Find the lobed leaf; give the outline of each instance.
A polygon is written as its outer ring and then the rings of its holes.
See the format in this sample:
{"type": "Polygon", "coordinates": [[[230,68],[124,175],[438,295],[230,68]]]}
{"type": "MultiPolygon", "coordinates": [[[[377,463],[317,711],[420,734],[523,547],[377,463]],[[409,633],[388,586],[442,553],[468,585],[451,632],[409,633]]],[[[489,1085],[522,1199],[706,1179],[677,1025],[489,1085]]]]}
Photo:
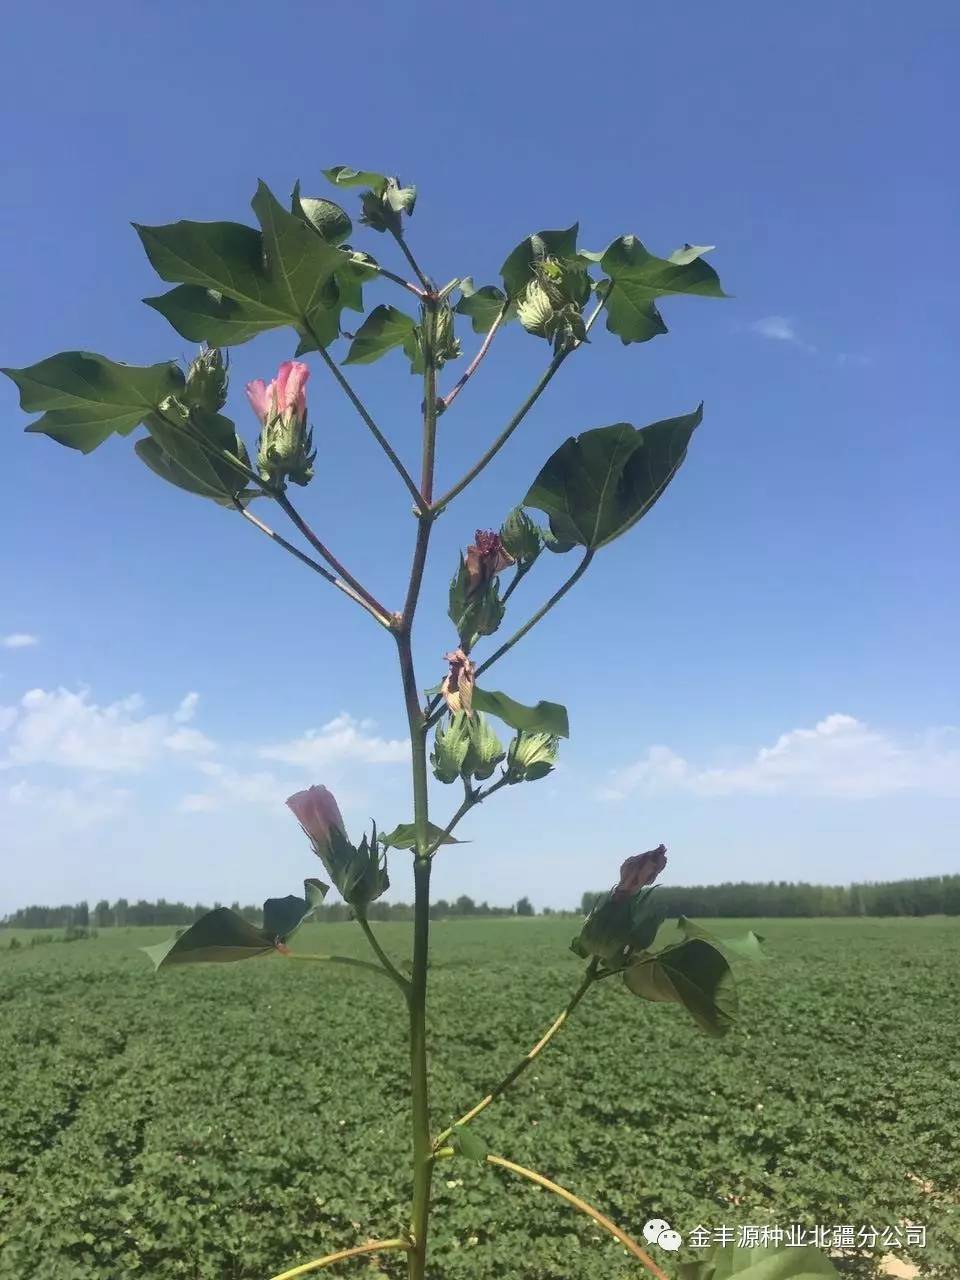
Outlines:
{"type": "Polygon", "coordinates": [[[500,270],[507,296],[516,299],[535,274],[535,265],[547,257],[563,259],[571,259],[577,257],[577,239],[579,227],[577,222],[565,230],[545,230],[534,234],[521,241],[508,256],[500,270]]]}
{"type": "Polygon", "coordinates": [[[184,375],[177,365],[171,362],[147,366],[124,365],[90,352],[68,350],[21,369],[8,368],[0,370],[19,386],[21,408],[28,412],[47,410],[41,418],[27,427],[26,431],[45,434],[63,445],[89,453],[114,433],[126,435],[167,398],[183,391],[184,375]]]}
{"type": "Polygon", "coordinates": [[[410,342],[416,328],[416,323],[412,317],[392,306],[380,304],[369,314],[355,335],[343,364],[369,363],[379,359],[394,347],[404,347],[410,342]]]}
{"type": "Polygon", "coordinates": [[[275,946],[269,937],[230,908],[220,907],[204,914],[180,936],[142,949],[152,960],[156,969],[168,965],[209,962],[227,963],[251,958],[273,951],[275,946]]]}
{"type": "MultiPolygon", "coordinates": [[[[475,289],[471,277],[466,277],[460,284],[461,297],[454,309],[456,313],[470,318],[474,332],[480,334],[489,332],[506,301],[506,294],[496,286],[488,285],[475,289]]],[[[510,318],[516,313],[512,303],[506,317],[510,318]]]]}
{"type": "Polygon", "coordinates": [[[700,257],[713,246],[687,246],[674,252],[669,259],[660,259],[649,253],[636,237],[629,235],[614,240],[600,258],[600,265],[612,282],[606,293],[606,328],[618,335],[625,344],[642,341],[667,331],[653,301],[660,296],[678,294],[718,297],[725,297],[715,270],[700,257]]]}

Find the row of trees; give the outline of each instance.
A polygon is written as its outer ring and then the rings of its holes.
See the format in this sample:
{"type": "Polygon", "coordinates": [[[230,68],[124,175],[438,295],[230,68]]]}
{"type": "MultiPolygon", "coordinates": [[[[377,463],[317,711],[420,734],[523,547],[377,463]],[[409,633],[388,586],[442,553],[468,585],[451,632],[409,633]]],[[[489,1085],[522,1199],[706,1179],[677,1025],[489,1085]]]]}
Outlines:
{"type": "MultiPolygon", "coordinates": [[[[134,902],[121,898],[112,903],[102,899],[91,908],[87,901],[57,906],[30,905],[0,919],[0,926],[42,929],[76,927],[178,926],[191,924],[211,909],[207,904],[141,900],[134,902]]],[[[487,902],[477,903],[466,894],[451,902],[441,899],[431,906],[431,915],[434,919],[468,916],[491,917],[534,916],[535,910],[528,897],[521,898],[515,905],[502,907],[490,906],[487,902]]],[[[371,920],[413,920],[413,906],[406,903],[390,903],[379,900],[369,905],[368,915],[371,920]]],[[[342,903],[323,905],[317,912],[317,919],[324,921],[346,920],[352,918],[352,909],[342,903]]],[[[234,902],[232,908],[258,926],[262,923],[262,907],[234,902]]]]}
{"type": "MultiPolygon", "coordinates": [[[[847,886],[827,886],[783,881],[762,883],[730,882],[709,886],[660,886],[657,890],[658,903],[668,916],[718,917],[921,916],[935,914],[960,915],[960,874],[888,882],[855,884],[847,886]]],[[[590,910],[600,893],[584,893],[580,908],[584,914],[590,910]]]]}
{"type": "MultiPolygon", "coordinates": [[[[960,874],[888,882],[830,886],[781,881],[764,883],[730,882],[709,886],[659,886],[656,893],[666,916],[713,917],[920,916],[932,914],[960,915],[960,874]]],[[[27,906],[1,919],[0,926],[27,928],[103,927],[189,925],[210,909],[208,905],[159,900],[130,902],[121,898],[112,903],[102,899],[92,909],[87,902],[57,906],[27,906]]],[[[536,910],[526,896],[511,906],[493,906],[462,895],[453,902],[440,899],[431,906],[431,918],[534,916],[536,910]]],[[[368,907],[371,920],[412,920],[412,905],[378,900],[368,907]]],[[[322,921],[347,920],[353,912],[343,903],[321,906],[316,917],[322,921]]],[[[588,891],[582,895],[579,911],[565,912],[543,907],[542,915],[587,914],[601,894],[588,891]]],[[[261,907],[232,903],[233,909],[258,925],[262,920],[261,907]]]]}

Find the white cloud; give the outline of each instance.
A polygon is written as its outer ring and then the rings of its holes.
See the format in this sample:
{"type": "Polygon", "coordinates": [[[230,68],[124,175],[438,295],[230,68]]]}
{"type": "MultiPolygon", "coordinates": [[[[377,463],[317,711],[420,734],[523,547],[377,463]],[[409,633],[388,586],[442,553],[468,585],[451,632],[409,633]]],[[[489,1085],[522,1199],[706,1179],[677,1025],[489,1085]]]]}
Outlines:
{"type": "Polygon", "coordinates": [[[11,649],[30,647],[37,645],[40,639],[35,635],[27,633],[12,633],[2,637],[0,643],[4,648],[11,649]]]}
{"type": "Polygon", "coordinates": [[[769,339],[790,342],[795,342],[799,341],[793,322],[787,317],[779,315],[772,315],[760,319],[752,323],[749,327],[753,332],[769,339]]]}
{"type": "Polygon", "coordinates": [[[185,812],[214,812],[229,806],[234,809],[238,803],[264,806],[277,809],[282,805],[293,788],[268,771],[248,772],[234,770],[216,761],[207,760],[198,763],[197,769],[211,779],[211,790],[207,792],[186,794],[181,800],[178,807],[185,812]]]}
{"type": "Polygon", "coordinates": [[[48,765],[94,772],[140,772],[168,752],[210,752],[214,744],[197,730],[178,727],[185,703],[193,696],[189,714],[195,705],[195,695],[189,695],[175,712],[143,715],[143,699],[138,693],[102,707],[91,701],[88,689],[76,692],[61,688],[48,691],[36,688],[26,693],[16,707],[0,708],[0,731],[3,735],[0,767],[48,765]]]}
{"type": "Polygon", "coordinates": [[[262,758],[305,767],[323,767],[347,761],[371,764],[398,763],[409,759],[409,743],[405,740],[385,739],[374,734],[375,722],[368,720],[357,720],[344,711],[319,730],[309,730],[298,738],[264,747],[258,752],[262,758]]]}
{"type": "Polygon", "coordinates": [[[667,746],[652,746],[640,760],[613,774],[610,784],[601,791],[601,798],[617,800],[633,792],[682,791],[704,796],[789,794],[864,799],[905,792],[960,797],[960,730],[945,727],[904,739],[871,728],[852,716],[834,713],[810,728],[797,728],[781,735],[772,746],[762,747],[741,766],[698,768],[667,746]]]}
{"type": "Polygon", "coordinates": [[[177,709],[173,714],[173,719],[176,723],[181,724],[187,723],[194,718],[199,700],[199,695],[196,691],[191,691],[184,696],[177,709]]]}
{"type": "Polygon", "coordinates": [[[48,825],[61,825],[68,829],[93,826],[115,818],[126,808],[131,798],[130,790],[106,786],[95,780],[84,782],[77,786],[62,787],[39,785],[22,779],[0,790],[0,805],[24,811],[32,811],[31,822],[39,820],[48,825]]]}

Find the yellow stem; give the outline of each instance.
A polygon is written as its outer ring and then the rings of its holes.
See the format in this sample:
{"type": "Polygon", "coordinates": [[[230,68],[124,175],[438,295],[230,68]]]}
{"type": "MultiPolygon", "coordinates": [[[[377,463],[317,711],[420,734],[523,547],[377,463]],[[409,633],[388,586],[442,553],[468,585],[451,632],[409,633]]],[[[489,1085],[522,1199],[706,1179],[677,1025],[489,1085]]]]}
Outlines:
{"type": "Polygon", "coordinates": [[[410,1251],[411,1243],[401,1237],[379,1241],[371,1241],[361,1245],[338,1251],[286,1271],[271,1278],[271,1280],[290,1280],[352,1258],[381,1251],[398,1250],[410,1251]]]}
{"type": "Polygon", "coordinates": [[[580,1212],[588,1216],[621,1243],[625,1249],[638,1259],[657,1280],[671,1280],[666,1274],[636,1242],[601,1212],[571,1192],[537,1172],[498,1156],[487,1155],[487,1163],[507,1170],[540,1186],[558,1196],[580,1212]]]}

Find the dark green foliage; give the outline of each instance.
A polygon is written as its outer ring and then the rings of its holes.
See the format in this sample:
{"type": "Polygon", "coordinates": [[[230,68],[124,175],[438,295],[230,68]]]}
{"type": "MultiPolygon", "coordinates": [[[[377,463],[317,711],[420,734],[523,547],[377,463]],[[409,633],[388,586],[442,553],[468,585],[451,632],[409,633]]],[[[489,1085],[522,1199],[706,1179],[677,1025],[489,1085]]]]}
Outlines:
{"type": "MultiPolygon", "coordinates": [[[[260,1280],[342,1245],[402,1229],[410,1209],[405,1010],[393,986],[359,970],[285,962],[186,968],[156,977],[136,948],[163,939],[166,930],[109,930],[83,945],[0,949],[0,1205],[0,1280],[260,1280]]],[[[596,1204],[636,1235],[650,1216],[664,1217],[680,1229],[750,1223],[926,1223],[927,1248],[896,1251],[920,1264],[924,1280],[957,1280],[960,1240],[953,1197],[960,1182],[960,1024],[949,1016],[960,958],[960,934],[954,921],[750,921],[765,938],[770,962],[743,971],[740,1021],[723,1041],[704,1038],[684,1011],[634,999],[615,978],[597,984],[532,1070],[470,1127],[490,1151],[541,1169],[596,1204]]],[[[532,1045],[570,996],[584,968],[567,950],[571,921],[455,921],[435,925],[430,982],[434,1120],[438,1129],[462,1114],[532,1045]]],[[[462,1157],[442,1162],[434,1183],[436,1211],[431,1230],[442,1280],[639,1280],[643,1272],[586,1220],[545,1194],[462,1157]]],[[[304,925],[294,948],[370,957],[356,925],[304,925]]],[[[409,955],[410,926],[384,924],[378,934],[392,955],[409,955]]],[[[368,1273],[402,1280],[402,1259],[384,1260],[368,1273]]],[[[657,1257],[671,1277],[694,1251],[657,1257]]],[[[845,1280],[875,1276],[873,1266],[841,1271],[845,1280]]]]}

